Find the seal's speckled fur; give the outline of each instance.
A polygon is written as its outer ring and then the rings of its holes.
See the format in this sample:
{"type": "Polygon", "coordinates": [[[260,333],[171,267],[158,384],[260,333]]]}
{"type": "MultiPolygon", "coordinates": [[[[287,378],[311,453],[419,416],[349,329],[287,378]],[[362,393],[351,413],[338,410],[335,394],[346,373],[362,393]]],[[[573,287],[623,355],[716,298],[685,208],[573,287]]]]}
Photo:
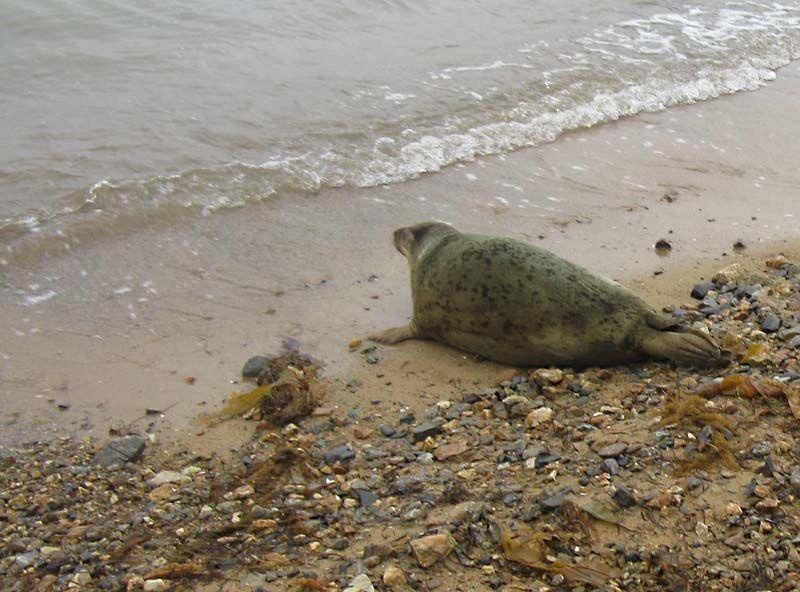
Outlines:
{"type": "Polygon", "coordinates": [[[543,249],[512,239],[460,233],[448,224],[424,223],[395,231],[394,244],[407,258],[410,268],[414,315],[410,325],[387,330],[372,337],[376,341],[394,343],[411,338],[429,338],[496,361],[518,365],[559,365],[580,366],[621,364],[649,357],[664,358],[702,365],[715,364],[720,358],[720,348],[704,333],[678,326],[678,321],[660,316],[641,299],[619,284],[594,274],[543,249]]]}

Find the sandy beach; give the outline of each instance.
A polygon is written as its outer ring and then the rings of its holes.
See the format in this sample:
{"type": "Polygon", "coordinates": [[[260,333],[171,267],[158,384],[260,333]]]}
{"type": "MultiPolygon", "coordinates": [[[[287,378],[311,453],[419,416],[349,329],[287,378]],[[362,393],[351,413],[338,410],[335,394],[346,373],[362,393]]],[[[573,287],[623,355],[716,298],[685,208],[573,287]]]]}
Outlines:
{"type": "MultiPolygon", "coordinates": [[[[729,263],[773,252],[797,253],[799,170],[794,153],[797,135],[794,98],[800,85],[800,68],[795,65],[779,70],[777,80],[760,90],[637,117],[566,135],[554,143],[454,166],[414,181],[384,187],[328,190],[306,198],[288,195],[257,207],[220,213],[194,224],[165,229],[155,222],[151,231],[131,236],[85,236],[79,252],[55,253],[35,261],[21,260],[3,267],[0,320],[5,336],[0,347],[0,396],[5,412],[0,439],[9,444],[64,432],[101,435],[113,424],[152,423],[167,429],[184,429],[192,418],[225,399],[245,360],[253,354],[276,352],[287,337],[324,363],[327,377],[346,383],[358,373],[346,344],[375,330],[403,323],[411,313],[406,263],[389,242],[393,228],[428,219],[444,220],[465,231],[499,234],[529,241],[624,283],[656,306],[683,300],[697,277],[729,263]],[[660,257],[652,246],[660,239],[670,240],[672,251],[660,257]],[[747,245],[743,253],[733,253],[732,244],[739,238],[747,245]],[[164,415],[145,415],[146,409],[162,410],[164,415]]],[[[412,365],[415,377],[435,391],[455,377],[494,374],[492,364],[473,364],[460,354],[432,344],[410,343],[380,350],[387,364],[398,369],[377,391],[353,395],[412,404],[418,387],[402,369],[412,365]]]]}

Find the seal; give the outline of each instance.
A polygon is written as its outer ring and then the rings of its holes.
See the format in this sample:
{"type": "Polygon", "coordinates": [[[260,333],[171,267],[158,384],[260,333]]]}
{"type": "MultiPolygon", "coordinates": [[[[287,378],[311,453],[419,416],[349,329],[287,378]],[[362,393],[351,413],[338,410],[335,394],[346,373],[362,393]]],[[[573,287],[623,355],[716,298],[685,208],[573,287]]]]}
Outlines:
{"type": "Polygon", "coordinates": [[[680,324],[679,320],[660,315],[643,300],[624,287],[541,248],[514,239],[461,233],[447,223],[427,222],[395,230],[394,245],[407,258],[410,268],[413,317],[407,325],[386,330],[370,337],[374,341],[391,344],[414,338],[435,340],[464,351],[507,364],[525,366],[555,365],[576,367],[617,365],[649,358],[665,359],[701,366],[719,364],[721,357],[720,348],[708,334],[680,324]]]}

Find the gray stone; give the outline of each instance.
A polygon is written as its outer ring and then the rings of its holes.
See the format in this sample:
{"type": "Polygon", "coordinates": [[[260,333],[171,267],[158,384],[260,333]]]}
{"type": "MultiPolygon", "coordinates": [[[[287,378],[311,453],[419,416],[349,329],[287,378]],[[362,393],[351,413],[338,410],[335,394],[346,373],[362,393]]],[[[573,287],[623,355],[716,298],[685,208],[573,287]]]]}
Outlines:
{"type": "Polygon", "coordinates": [[[256,379],[269,371],[269,359],[263,356],[253,356],[245,362],[241,373],[243,378],[250,379],[256,379]]]}
{"type": "Polygon", "coordinates": [[[388,424],[382,424],[379,426],[379,430],[383,436],[388,438],[392,436],[396,433],[396,429],[388,424]]]}
{"type": "Polygon", "coordinates": [[[123,464],[127,462],[132,462],[140,458],[146,446],[146,440],[138,436],[126,436],[126,437],[115,439],[107,443],[102,450],[96,454],[92,462],[95,464],[108,467],[117,464],[123,464]]]}
{"type": "Polygon", "coordinates": [[[800,348],[800,335],[797,335],[788,341],[787,346],[789,348],[795,349],[800,348]]]}
{"type": "Polygon", "coordinates": [[[356,454],[349,444],[343,444],[334,447],[326,451],[323,455],[324,463],[331,464],[338,462],[344,462],[349,461],[355,458],[356,454]]]}
{"type": "Polygon", "coordinates": [[[782,329],[778,332],[778,336],[781,340],[785,341],[790,340],[796,337],[800,337],[800,326],[796,326],[782,329]]]}
{"type": "Polygon", "coordinates": [[[436,435],[442,432],[441,424],[430,422],[426,422],[412,428],[411,432],[414,442],[422,441],[429,437],[436,435]]]}
{"type": "Polygon", "coordinates": [[[715,289],[717,287],[710,282],[705,282],[700,284],[695,284],[692,290],[692,298],[696,298],[698,300],[703,300],[710,291],[715,289]]]}
{"type": "Polygon", "coordinates": [[[769,333],[776,332],[780,328],[781,324],[781,319],[775,314],[770,312],[763,318],[760,325],[762,330],[769,333]]]}
{"type": "Polygon", "coordinates": [[[616,486],[616,490],[613,496],[615,500],[621,507],[626,508],[632,507],[636,505],[636,501],[634,497],[630,491],[625,486],[620,484],[616,486]]]}
{"type": "Polygon", "coordinates": [[[769,444],[765,442],[763,442],[753,447],[752,452],[753,456],[760,457],[765,457],[769,456],[771,452],[771,448],[769,444]]]}
{"type": "Polygon", "coordinates": [[[607,458],[602,462],[603,471],[615,477],[619,472],[619,465],[617,461],[613,458],[607,458]]]}
{"type": "Polygon", "coordinates": [[[161,471],[152,478],[147,481],[147,485],[152,488],[154,488],[167,483],[187,483],[191,481],[190,477],[175,471],[170,471],[161,471]]]}
{"type": "Polygon", "coordinates": [[[560,456],[554,453],[542,452],[535,457],[535,468],[540,469],[550,464],[559,460],[560,456]]]}
{"type": "Polygon", "coordinates": [[[376,502],[380,498],[375,494],[368,490],[362,490],[358,491],[360,503],[362,508],[367,508],[376,502]]]}
{"type": "Polygon", "coordinates": [[[596,453],[602,458],[611,458],[616,457],[622,454],[627,448],[627,444],[623,442],[619,442],[600,448],[596,453]]]}

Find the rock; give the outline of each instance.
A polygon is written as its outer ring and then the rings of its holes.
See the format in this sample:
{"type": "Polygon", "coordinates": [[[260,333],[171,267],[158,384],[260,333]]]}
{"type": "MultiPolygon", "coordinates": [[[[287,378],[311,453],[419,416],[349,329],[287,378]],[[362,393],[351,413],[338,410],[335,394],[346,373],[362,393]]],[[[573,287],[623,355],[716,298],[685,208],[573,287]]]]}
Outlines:
{"type": "Polygon", "coordinates": [[[242,369],[241,374],[244,379],[255,380],[268,373],[269,371],[269,359],[263,356],[253,356],[246,361],[242,369]]]}
{"type": "Polygon", "coordinates": [[[659,254],[666,254],[672,250],[672,246],[671,242],[666,239],[662,238],[655,243],[654,247],[655,251],[659,254]]]}
{"type": "Polygon", "coordinates": [[[796,337],[800,336],[800,325],[796,326],[782,329],[778,332],[778,336],[780,340],[786,341],[790,340],[796,337]]]}
{"type": "Polygon", "coordinates": [[[767,258],[765,262],[768,267],[772,269],[779,269],[789,263],[789,261],[783,254],[779,254],[767,258]]]}
{"type": "Polygon", "coordinates": [[[602,464],[602,470],[610,475],[615,476],[619,473],[619,465],[617,461],[613,458],[605,458],[602,464]]]}
{"type": "Polygon", "coordinates": [[[418,442],[423,441],[427,438],[440,434],[442,430],[441,424],[430,422],[426,422],[411,429],[412,438],[414,442],[418,442]]]}
{"type": "Polygon", "coordinates": [[[761,329],[765,332],[770,333],[777,332],[781,325],[781,320],[778,316],[771,312],[770,312],[763,318],[760,324],[761,329]]]}
{"type": "Polygon", "coordinates": [[[342,444],[334,447],[328,450],[323,454],[323,458],[326,464],[333,464],[337,462],[346,462],[355,458],[356,454],[349,444],[342,444]]]}
{"type": "Polygon", "coordinates": [[[394,565],[389,565],[385,568],[382,580],[385,585],[391,588],[401,588],[407,586],[407,581],[404,572],[398,567],[394,565]]]}
{"type": "Polygon", "coordinates": [[[376,494],[368,490],[362,490],[358,492],[359,496],[359,500],[362,508],[367,508],[376,502],[379,498],[376,494]]]}
{"type": "Polygon", "coordinates": [[[166,580],[162,579],[152,579],[144,581],[143,588],[144,592],[160,592],[164,591],[169,590],[170,586],[170,582],[166,580]]]}
{"type": "Polygon", "coordinates": [[[636,501],[634,497],[630,491],[625,486],[620,484],[621,485],[617,485],[615,493],[614,492],[613,497],[618,504],[623,508],[627,508],[632,507],[636,505],[636,501]]]}
{"type": "Polygon", "coordinates": [[[395,428],[387,424],[381,424],[378,429],[384,437],[392,437],[396,432],[395,428]]]}
{"type": "Polygon", "coordinates": [[[554,414],[553,408],[547,407],[541,407],[528,413],[525,419],[525,426],[529,428],[536,427],[551,420],[554,414]]]}
{"type": "Polygon", "coordinates": [[[187,483],[191,481],[191,478],[179,472],[166,470],[158,473],[153,477],[147,481],[147,485],[152,488],[155,488],[168,483],[187,483]]]}
{"type": "Polygon", "coordinates": [[[753,447],[751,453],[755,456],[761,458],[769,456],[771,453],[771,446],[766,442],[762,442],[753,447]]]}
{"type": "Polygon", "coordinates": [[[447,556],[454,550],[456,543],[450,534],[445,533],[425,536],[411,541],[411,547],[418,564],[423,568],[428,568],[447,556]]]}
{"type": "Polygon", "coordinates": [[[115,439],[107,443],[95,456],[92,462],[95,464],[108,467],[117,464],[121,465],[127,462],[132,462],[140,458],[146,446],[146,440],[138,436],[128,436],[121,438],[115,439]]]}
{"type": "Polygon", "coordinates": [[[552,453],[544,452],[540,452],[535,458],[534,466],[537,469],[543,468],[548,465],[559,460],[560,456],[556,454],[552,453]]]}
{"type": "Polygon", "coordinates": [[[621,442],[611,444],[603,447],[595,452],[602,458],[612,458],[617,457],[623,453],[627,448],[627,443],[621,442]]]}
{"type": "Polygon", "coordinates": [[[800,348],[800,335],[798,335],[789,340],[787,344],[787,347],[791,349],[796,349],[800,348]]]}
{"type": "Polygon", "coordinates": [[[712,281],[716,284],[721,286],[740,283],[744,278],[744,270],[741,264],[735,263],[720,270],[712,277],[712,281]]]}
{"type": "Polygon", "coordinates": [[[532,374],[533,380],[540,384],[546,384],[555,385],[562,382],[564,375],[563,370],[557,368],[549,369],[542,369],[544,368],[535,370],[532,374]]]}
{"type": "Polygon", "coordinates": [[[705,298],[709,291],[715,290],[716,287],[714,283],[708,282],[703,283],[699,283],[694,286],[691,292],[691,297],[699,300],[703,300],[705,298]]]}
{"type": "Polygon", "coordinates": [[[432,510],[426,518],[426,525],[430,527],[462,524],[476,522],[482,516],[486,509],[485,504],[481,502],[467,501],[451,506],[438,507],[432,510]]]}
{"type": "Polygon", "coordinates": [[[374,587],[369,578],[366,574],[362,573],[354,578],[343,592],[375,592],[374,587]]]}
{"type": "Polygon", "coordinates": [[[455,441],[438,447],[433,454],[436,459],[441,462],[462,454],[470,450],[470,446],[464,441],[455,441]]]}

